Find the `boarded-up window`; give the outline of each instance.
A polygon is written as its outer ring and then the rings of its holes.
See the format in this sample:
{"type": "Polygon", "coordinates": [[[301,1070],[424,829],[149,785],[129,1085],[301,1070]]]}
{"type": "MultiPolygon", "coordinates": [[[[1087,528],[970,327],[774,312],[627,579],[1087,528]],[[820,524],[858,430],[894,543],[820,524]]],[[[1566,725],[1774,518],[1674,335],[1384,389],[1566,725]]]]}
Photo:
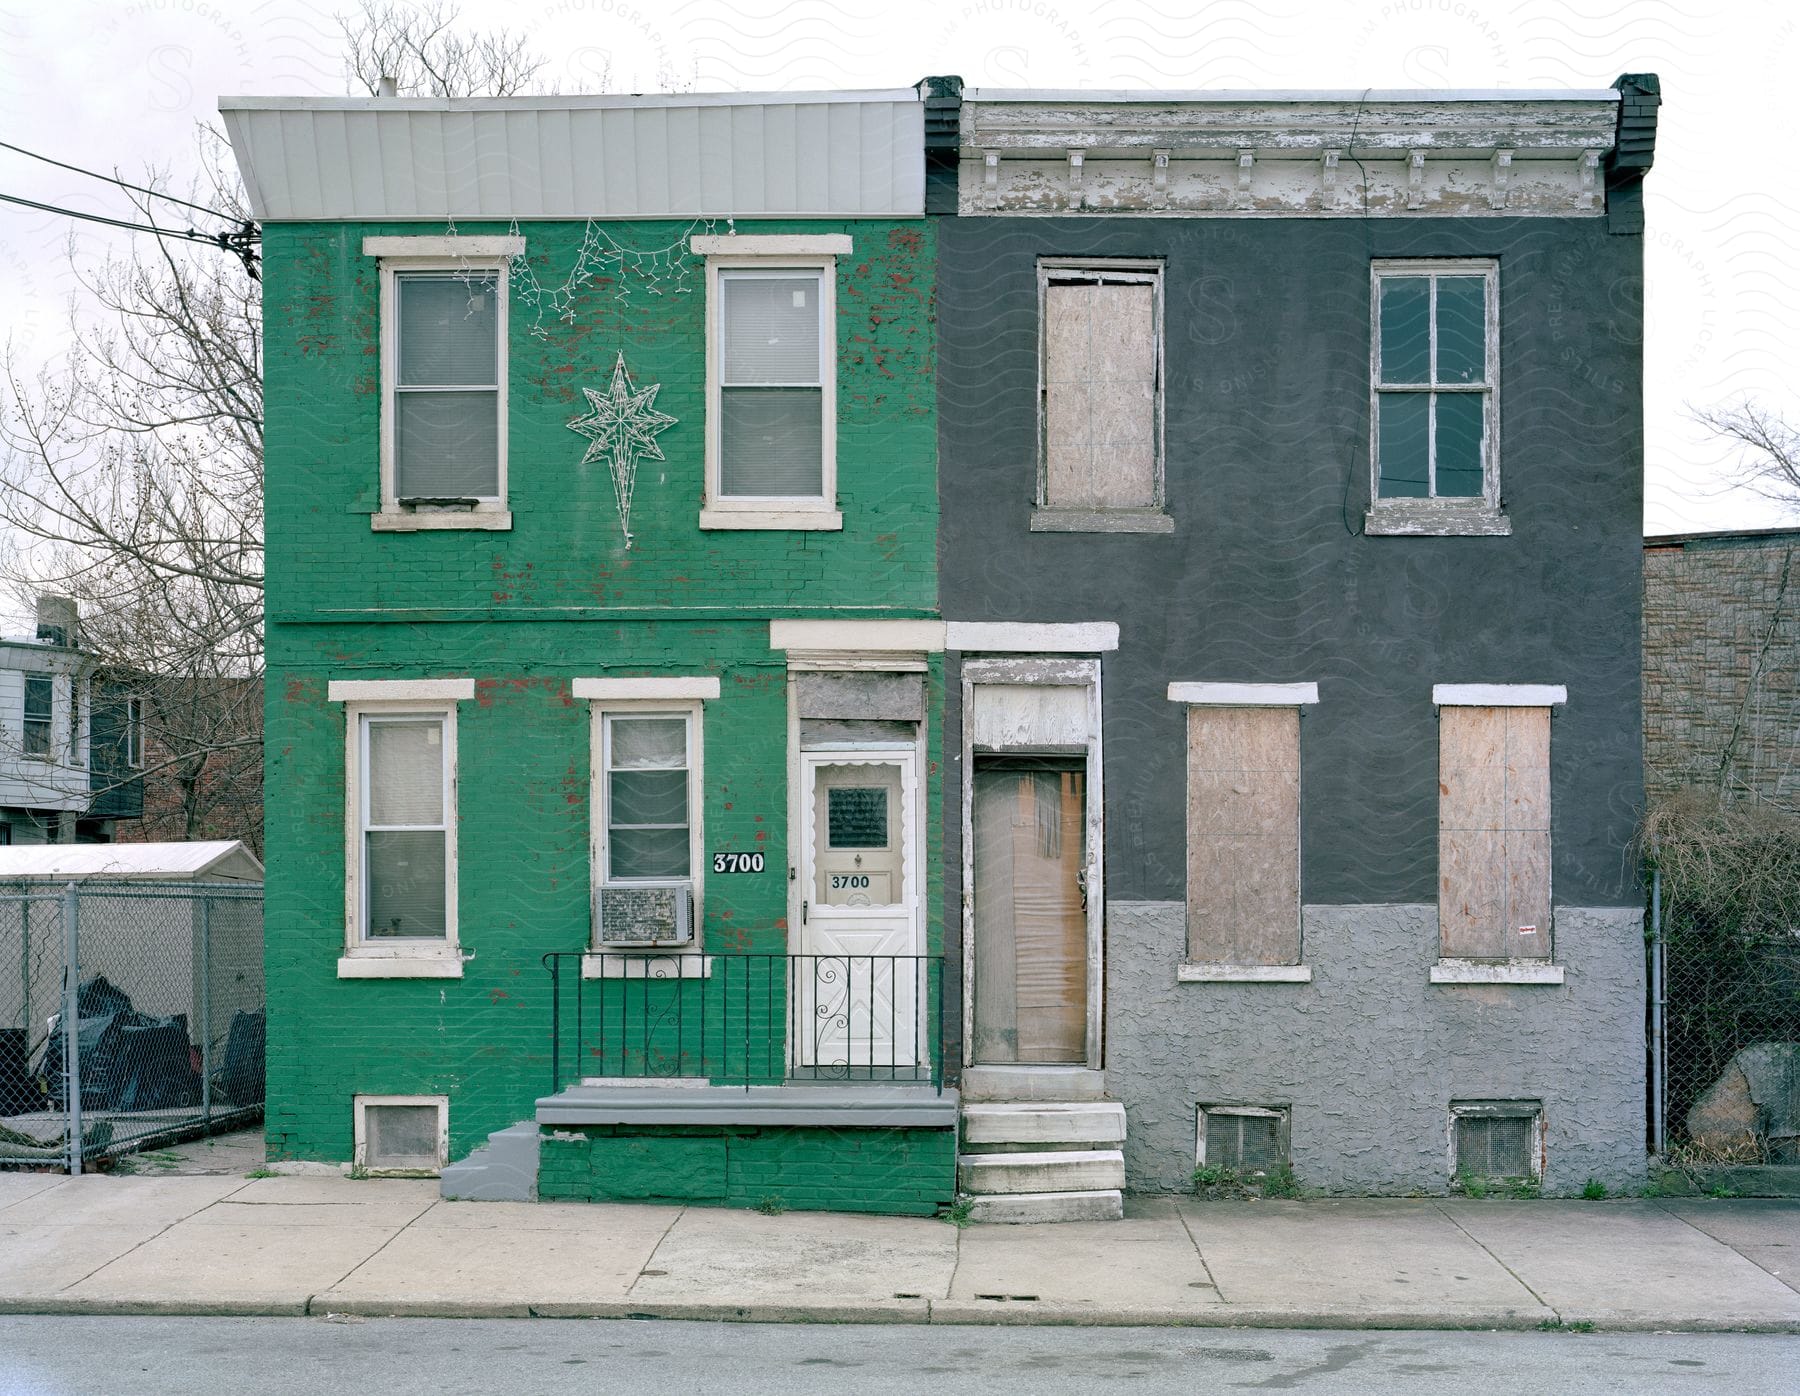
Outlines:
{"type": "Polygon", "coordinates": [[[1043,293],[1042,503],[1048,507],[1081,509],[1152,508],[1160,506],[1160,273],[1153,268],[1122,270],[1047,270],[1043,293]]]}
{"type": "Polygon", "coordinates": [[[1300,958],[1299,879],[1299,712],[1293,707],[1236,708],[1196,706],[1189,709],[1188,752],[1188,957],[1191,962],[1243,965],[1297,964],[1300,958]]]}
{"type": "Polygon", "coordinates": [[[1550,803],[1549,763],[1550,713],[1547,707],[1445,707],[1440,710],[1439,899],[1441,954],[1446,958],[1498,960],[1551,956],[1550,803]]]}

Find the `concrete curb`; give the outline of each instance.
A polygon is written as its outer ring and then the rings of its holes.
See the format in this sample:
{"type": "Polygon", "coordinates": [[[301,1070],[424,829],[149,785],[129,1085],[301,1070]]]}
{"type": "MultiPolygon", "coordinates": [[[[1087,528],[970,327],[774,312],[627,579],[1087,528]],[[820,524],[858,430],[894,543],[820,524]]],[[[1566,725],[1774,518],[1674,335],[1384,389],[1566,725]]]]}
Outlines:
{"type": "Polygon", "coordinates": [[[189,1301],[142,1298],[73,1298],[57,1296],[0,1296],[0,1313],[26,1315],[324,1317],[328,1315],[459,1319],[518,1318],[838,1324],[911,1324],[948,1326],[1179,1327],[1202,1329],[1283,1329],[1337,1331],[1556,1331],[1629,1332],[1800,1334],[1800,1320],[1727,1320],[1696,1314],[1555,1313],[1547,1309],[1371,1311],[1245,1308],[1225,1304],[1205,1309],[1060,1304],[1025,1301],[1001,1303],[950,1299],[820,1303],[795,1302],[746,1304],[710,1301],[603,1301],[541,1302],[331,1296],[320,1294],[304,1299],[253,1298],[189,1301]]]}

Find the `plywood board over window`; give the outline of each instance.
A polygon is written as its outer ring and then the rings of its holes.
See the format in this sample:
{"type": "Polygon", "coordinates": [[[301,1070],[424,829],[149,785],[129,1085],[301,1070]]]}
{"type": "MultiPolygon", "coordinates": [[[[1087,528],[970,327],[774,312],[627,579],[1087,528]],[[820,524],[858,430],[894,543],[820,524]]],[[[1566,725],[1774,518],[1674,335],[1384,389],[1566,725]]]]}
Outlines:
{"type": "Polygon", "coordinates": [[[1447,958],[1499,960],[1549,958],[1551,954],[1550,711],[1548,707],[1445,707],[1440,710],[1439,903],[1441,954],[1447,958]]]}
{"type": "Polygon", "coordinates": [[[1300,961],[1299,812],[1299,710],[1295,707],[1194,707],[1188,715],[1188,958],[1193,962],[1238,965],[1293,965],[1300,961]]]}
{"type": "MultiPolygon", "coordinates": [[[[1157,263],[1052,263],[1040,265],[1042,347],[1041,460],[1038,503],[1041,509],[1099,515],[1160,510],[1162,504],[1161,353],[1161,272],[1157,263]]],[[[1087,527],[1109,527],[1090,519],[1087,527]]]]}

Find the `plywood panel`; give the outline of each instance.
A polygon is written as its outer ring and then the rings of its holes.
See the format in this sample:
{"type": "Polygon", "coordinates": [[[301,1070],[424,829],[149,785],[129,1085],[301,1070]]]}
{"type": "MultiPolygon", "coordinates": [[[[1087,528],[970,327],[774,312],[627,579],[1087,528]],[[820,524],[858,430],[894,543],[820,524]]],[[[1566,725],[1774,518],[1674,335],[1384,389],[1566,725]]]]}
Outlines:
{"type": "Polygon", "coordinates": [[[1156,379],[1155,287],[1142,283],[1108,284],[1054,282],[1046,287],[1044,307],[1044,438],[1046,503],[1067,507],[1147,507],[1155,503],[1156,379]]]}
{"type": "Polygon", "coordinates": [[[1439,857],[1441,953],[1446,957],[1483,959],[1548,958],[1551,953],[1550,804],[1549,769],[1550,715],[1548,708],[1445,708],[1440,712],[1440,762],[1439,857]]]}
{"type": "Polygon", "coordinates": [[[1196,962],[1266,965],[1298,963],[1300,953],[1298,839],[1299,801],[1299,713],[1291,708],[1224,709],[1195,707],[1189,711],[1188,804],[1188,957],[1196,962]]]}
{"type": "Polygon", "coordinates": [[[1001,684],[979,683],[972,686],[973,720],[973,743],[977,748],[995,751],[1056,748],[1084,748],[1090,740],[1089,690],[1086,686],[1051,684],[1001,684]]]}

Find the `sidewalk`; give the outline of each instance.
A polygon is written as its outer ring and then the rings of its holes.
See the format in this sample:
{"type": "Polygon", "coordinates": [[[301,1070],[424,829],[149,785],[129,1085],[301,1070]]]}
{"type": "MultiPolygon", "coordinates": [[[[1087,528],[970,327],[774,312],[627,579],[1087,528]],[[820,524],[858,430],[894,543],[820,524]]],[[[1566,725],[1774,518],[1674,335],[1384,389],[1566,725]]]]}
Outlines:
{"type": "Polygon", "coordinates": [[[938,1220],[652,1206],[441,1202],[435,1181],[294,1177],[85,1177],[0,1173],[0,1312],[612,1317],[875,1322],[1236,1325],[1343,1328],[1523,1328],[1587,1324],[1607,1329],[1800,1331],[1800,1201],[1575,1201],[1362,1200],[1232,1203],[1158,1197],[1131,1200],[1124,1222],[956,1228],[938,1220]]]}

